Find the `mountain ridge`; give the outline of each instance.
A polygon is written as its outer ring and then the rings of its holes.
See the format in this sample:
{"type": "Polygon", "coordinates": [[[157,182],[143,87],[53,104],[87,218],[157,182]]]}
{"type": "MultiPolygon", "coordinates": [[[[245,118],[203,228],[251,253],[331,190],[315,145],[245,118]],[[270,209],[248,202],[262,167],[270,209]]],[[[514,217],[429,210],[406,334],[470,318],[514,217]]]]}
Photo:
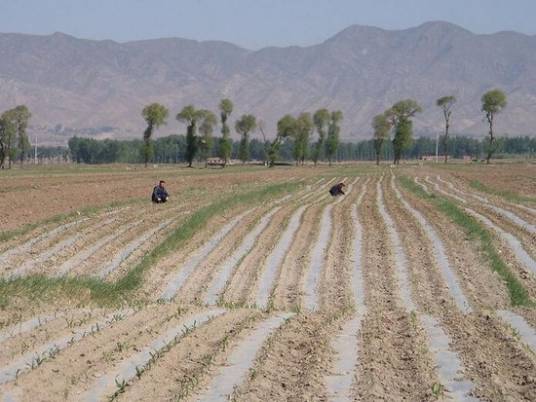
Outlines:
{"type": "Polygon", "coordinates": [[[256,50],[249,50],[225,41],[201,41],[179,38],[163,38],[122,42],[84,39],[61,33],[48,35],[0,34],[0,111],[21,103],[27,104],[33,113],[31,132],[40,136],[42,142],[61,144],[74,134],[105,138],[128,138],[140,136],[145,125],[139,112],[146,103],[158,101],[170,108],[169,124],[158,132],[160,136],[185,130],[174,119],[174,115],[187,103],[216,111],[219,99],[230,96],[236,107],[232,121],[242,113],[253,113],[266,122],[269,131],[273,136],[277,119],[286,113],[312,112],[321,107],[344,110],[343,136],[346,140],[369,138],[371,134],[370,123],[372,117],[398,100],[410,97],[418,100],[426,110],[414,120],[417,134],[433,135],[442,129],[441,115],[434,103],[440,96],[453,94],[458,97],[453,123],[454,133],[484,135],[486,131],[480,110],[480,97],[486,90],[496,87],[504,89],[509,96],[509,106],[497,120],[497,132],[513,135],[532,135],[536,120],[536,36],[506,31],[490,34],[475,34],[455,24],[433,21],[405,30],[391,30],[354,24],[320,43],[308,46],[267,47],[256,50]]]}

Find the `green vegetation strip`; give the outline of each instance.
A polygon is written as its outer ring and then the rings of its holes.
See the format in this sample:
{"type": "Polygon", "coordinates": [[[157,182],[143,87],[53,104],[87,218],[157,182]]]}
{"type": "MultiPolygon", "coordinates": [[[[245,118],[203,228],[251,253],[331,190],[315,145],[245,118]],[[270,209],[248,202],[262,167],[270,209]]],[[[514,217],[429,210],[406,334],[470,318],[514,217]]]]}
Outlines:
{"type": "Polygon", "coordinates": [[[0,279],[0,308],[5,308],[13,297],[27,297],[33,300],[52,300],[58,296],[64,296],[73,300],[83,301],[89,299],[100,305],[117,305],[128,300],[128,295],[142,285],[145,271],[157,263],[161,258],[177,250],[197,232],[205,227],[210,218],[228,211],[240,205],[258,204],[281,193],[295,191],[299,187],[294,183],[281,183],[267,186],[261,189],[232,195],[219,198],[210,204],[197,210],[191,215],[162,242],[150,252],[146,254],[140,262],[123,277],[115,282],[107,282],[101,279],[86,276],[53,278],[43,275],[34,275],[13,279],[0,279]]]}
{"type": "Polygon", "coordinates": [[[492,234],[476,219],[462,210],[457,204],[443,197],[439,197],[435,194],[429,195],[420,187],[407,177],[400,177],[400,182],[405,188],[421,198],[425,199],[433,203],[439,210],[445,214],[455,223],[463,228],[469,239],[480,241],[480,250],[490,265],[491,269],[499,274],[504,281],[508,290],[512,305],[517,306],[534,306],[534,302],[531,300],[527,291],[519,280],[505,263],[495,248],[492,234]]]}
{"type": "Polygon", "coordinates": [[[488,186],[484,184],[477,180],[472,180],[469,185],[476,190],[490,194],[499,196],[509,201],[521,203],[536,203],[536,198],[519,194],[511,191],[505,190],[498,190],[488,186]]]}

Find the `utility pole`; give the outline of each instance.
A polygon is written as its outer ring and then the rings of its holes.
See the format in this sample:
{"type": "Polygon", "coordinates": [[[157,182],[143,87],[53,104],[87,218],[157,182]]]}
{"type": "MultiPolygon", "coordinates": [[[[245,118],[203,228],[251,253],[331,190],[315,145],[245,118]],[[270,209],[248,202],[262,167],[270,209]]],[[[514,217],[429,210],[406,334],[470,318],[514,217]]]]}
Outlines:
{"type": "Polygon", "coordinates": [[[37,135],[35,135],[35,140],[34,145],[35,143],[34,150],[34,164],[36,165],[38,164],[37,155],[37,135]]]}

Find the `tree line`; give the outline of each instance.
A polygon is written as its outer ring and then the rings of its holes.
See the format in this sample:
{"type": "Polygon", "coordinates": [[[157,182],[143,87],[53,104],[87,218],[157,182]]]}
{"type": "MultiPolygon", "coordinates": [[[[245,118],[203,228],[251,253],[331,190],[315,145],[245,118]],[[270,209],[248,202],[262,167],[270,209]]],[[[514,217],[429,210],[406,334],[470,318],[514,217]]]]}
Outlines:
{"type": "MultiPolygon", "coordinates": [[[[406,99],[396,103],[390,108],[373,118],[372,122],[374,146],[376,155],[376,163],[379,164],[383,146],[387,141],[392,130],[394,132],[392,142],[394,163],[398,164],[402,155],[412,144],[413,123],[412,118],[418,113],[423,112],[421,107],[414,99],[406,99]]],[[[484,114],[489,128],[487,140],[484,147],[486,154],[486,163],[490,163],[491,158],[499,149],[500,142],[494,134],[494,122],[497,114],[503,111],[507,104],[506,94],[501,89],[492,89],[481,96],[481,110],[484,114]]],[[[447,163],[449,154],[449,133],[453,110],[456,100],[455,96],[449,95],[437,99],[436,104],[442,111],[445,125],[445,130],[441,140],[444,162],[447,163]]]]}
{"type": "MultiPolygon", "coordinates": [[[[186,135],[174,135],[153,140],[154,132],[168,121],[169,110],[159,103],[153,103],[143,108],[142,115],[147,125],[141,140],[119,141],[109,139],[101,141],[76,137],[70,138],[68,146],[73,161],[86,163],[141,162],[174,163],[185,162],[191,167],[194,161],[205,161],[214,156],[220,158],[223,166],[228,165],[230,158],[239,159],[244,163],[252,159],[262,161],[272,167],[278,159],[303,165],[307,159],[316,164],[320,161],[369,160],[374,157],[379,165],[381,159],[392,159],[397,165],[402,157],[413,158],[436,152],[434,141],[424,138],[413,140],[413,117],[423,109],[413,98],[400,101],[372,119],[373,138],[369,141],[340,144],[340,125],[344,116],[341,111],[322,108],[312,113],[305,112],[298,115],[285,115],[277,123],[275,138],[269,140],[266,135],[264,123],[251,114],[243,114],[231,125],[230,121],[234,106],[230,99],[221,99],[218,108],[219,117],[212,111],[187,105],[174,116],[186,126],[186,135]],[[231,140],[231,126],[239,136],[239,141],[231,140]],[[258,130],[263,140],[251,139],[251,135],[258,130]],[[214,133],[219,122],[221,135],[215,138],[214,133]]],[[[464,137],[450,138],[449,134],[456,97],[445,96],[438,99],[436,104],[442,112],[446,130],[441,138],[442,152],[446,163],[450,154],[456,157],[467,155],[478,157],[484,153],[487,164],[496,152],[512,154],[524,153],[532,154],[534,149],[533,141],[527,137],[497,138],[494,133],[494,124],[496,117],[507,105],[506,95],[501,90],[495,89],[485,93],[481,99],[482,107],[489,129],[486,141],[479,141],[464,137]]],[[[31,114],[26,106],[21,105],[0,114],[0,167],[4,168],[7,160],[9,169],[13,161],[19,159],[22,164],[29,153],[30,145],[26,131],[31,114]]]]}
{"type": "MultiPolygon", "coordinates": [[[[285,115],[277,123],[277,130],[275,138],[269,142],[266,136],[264,123],[251,114],[244,114],[235,121],[234,128],[236,132],[240,137],[237,157],[244,163],[251,159],[251,134],[258,129],[262,134],[264,159],[269,166],[273,166],[278,158],[282,144],[291,142],[293,148],[292,153],[296,164],[303,164],[310,155],[315,164],[320,160],[326,158],[331,163],[336,154],[339,144],[340,126],[343,116],[341,111],[329,111],[325,109],[319,109],[314,114],[308,113],[302,113],[297,116],[285,115]],[[310,143],[315,131],[319,135],[312,148],[310,143]]],[[[222,99],[219,104],[219,121],[221,125],[221,137],[215,139],[213,135],[215,127],[218,123],[218,119],[212,111],[205,109],[198,109],[193,105],[186,106],[176,115],[176,119],[186,125],[186,140],[184,156],[190,168],[194,160],[198,159],[206,161],[209,157],[216,156],[220,158],[224,167],[228,164],[231,157],[232,147],[229,122],[234,106],[230,99],[222,99]]],[[[164,106],[158,103],[153,103],[143,108],[142,115],[147,125],[143,135],[143,141],[142,152],[145,165],[154,158],[155,146],[152,136],[155,130],[166,123],[170,111],[164,106]]]]}
{"type": "MultiPolygon", "coordinates": [[[[144,155],[142,151],[144,146],[144,139],[126,140],[114,140],[110,139],[98,140],[89,138],[73,137],[68,141],[68,153],[74,162],[90,164],[117,163],[144,163],[144,155]]],[[[152,143],[152,156],[151,161],[155,163],[188,163],[186,135],[181,134],[162,137],[154,139],[152,143]]],[[[479,161],[486,156],[487,139],[478,139],[465,136],[452,136],[448,138],[447,147],[449,155],[455,158],[470,156],[479,161]]],[[[333,161],[371,161],[376,159],[375,139],[356,142],[341,142],[332,158],[333,161]]],[[[498,137],[496,156],[509,156],[522,155],[526,157],[536,157],[536,137],[498,137]]],[[[402,156],[406,159],[420,159],[421,157],[435,154],[436,140],[424,136],[415,139],[407,149],[403,151],[402,156]]],[[[253,160],[269,164],[271,159],[269,154],[273,141],[253,138],[249,143],[249,157],[253,160]]],[[[278,148],[278,161],[285,163],[296,163],[296,147],[294,141],[288,138],[281,141],[278,148]]],[[[48,155],[52,157],[63,157],[66,152],[66,148],[56,147],[46,147],[39,150],[39,155],[48,155]]],[[[229,140],[229,159],[239,159],[241,140],[229,140]]],[[[381,158],[387,160],[394,158],[394,149],[391,141],[387,141],[382,148],[381,158]]],[[[314,156],[317,151],[318,141],[308,143],[306,154],[314,156]]],[[[214,140],[208,152],[212,155],[217,155],[219,151],[218,142],[214,140]]],[[[196,161],[203,161],[201,154],[196,161]]]]}

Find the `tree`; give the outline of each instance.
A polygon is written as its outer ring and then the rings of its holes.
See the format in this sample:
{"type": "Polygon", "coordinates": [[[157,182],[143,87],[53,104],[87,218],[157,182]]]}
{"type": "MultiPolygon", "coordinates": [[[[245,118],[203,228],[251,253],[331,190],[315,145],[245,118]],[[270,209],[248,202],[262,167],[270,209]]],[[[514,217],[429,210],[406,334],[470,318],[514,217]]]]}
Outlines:
{"type": "Polygon", "coordinates": [[[205,112],[204,110],[196,110],[193,105],[188,105],[183,108],[176,116],[177,120],[186,124],[187,124],[186,146],[186,150],[185,157],[188,164],[188,167],[192,167],[193,161],[199,149],[199,145],[197,135],[197,125],[200,120],[204,118],[205,112]]]}
{"type": "Polygon", "coordinates": [[[411,119],[402,119],[395,127],[395,132],[393,141],[393,145],[395,156],[395,164],[399,164],[401,157],[402,152],[410,147],[412,142],[412,131],[413,127],[411,119]]]}
{"type": "Polygon", "coordinates": [[[4,112],[0,117],[0,165],[3,169],[5,166],[5,160],[8,159],[8,167],[10,170],[13,161],[17,154],[17,149],[15,144],[17,132],[16,117],[16,113],[14,109],[11,109],[4,112]]]}
{"type": "Polygon", "coordinates": [[[277,134],[275,138],[270,145],[268,155],[269,163],[269,167],[273,167],[277,158],[281,143],[284,139],[295,136],[297,124],[296,123],[296,119],[292,116],[287,114],[277,122],[277,134]]]}
{"type": "Polygon", "coordinates": [[[303,165],[308,152],[309,142],[310,137],[313,131],[313,121],[309,113],[301,113],[298,117],[295,122],[296,126],[294,138],[295,143],[294,146],[294,156],[297,164],[300,163],[303,165]]]}
{"type": "Polygon", "coordinates": [[[10,138],[9,130],[10,132],[9,122],[6,122],[4,114],[0,118],[0,169],[4,169],[5,160],[7,159],[8,155],[8,145],[10,142],[10,138]]]}
{"type": "Polygon", "coordinates": [[[244,163],[249,160],[249,134],[255,130],[257,125],[255,116],[248,114],[244,114],[235,124],[235,129],[241,136],[239,148],[239,159],[244,163]]]}
{"type": "Polygon", "coordinates": [[[217,119],[215,114],[208,110],[203,110],[201,123],[199,127],[199,131],[201,132],[202,136],[200,139],[199,148],[202,160],[206,162],[212,149],[213,144],[212,135],[214,127],[217,123],[217,119]]]}
{"type": "Polygon", "coordinates": [[[330,112],[326,109],[319,109],[314,113],[313,117],[313,121],[317,132],[319,137],[314,147],[313,154],[313,161],[316,166],[318,160],[322,157],[322,153],[326,137],[328,127],[330,119],[330,112]]]}
{"type": "Polygon", "coordinates": [[[411,146],[412,138],[412,127],[413,127],[411,119],[415,114],[422,111],[422,109],[416,101],[411,99],[406,99],[396,103],[385,113],[392,126],[395,128],[395,134],[393,139],[394,163],[399,164],[403,152],[411,146]]]}
{"type": "Polygon", "coordinates": [[[489,164],[492,156],[495,152],[497,148],[496,139],[493,132],[495,115],[501,112],[506,107],[507,103],[506,93],[498,89],[494,89],[484,94],[481,99],[482,105],[482,110],[485,114],[489,125],[489,135],[487,149],[486,163],[489,164]]]}
{"type": "Polygon", "coordinates": [[[372,126],[374,130],[374,147],[376,155],[376,164],[379,165],[380,163],[380,156],[383,145],[385,141],[388,137],[391,129],[391,125],[388,116],[384,113],[378,115],[373,118],[372,126]]]}
{"type": "Polygon", "coordinates": [[[224,161],[224,166],[227,164],[230,158],[232,149],[232,143],[230,137],[230,130],[227,121],[231,114],[233,110],[233,104],[231,100],[227,99],[222,99],[219,105],[220,115],[222,127],[221,129],[222,137],[220,141],[220,146],[219,148],[220,156],[224,161]]]}
{"type": "Polygon", "coordinates": [[[329,120],[327,137],[326,144],[326,153],[328,158],[329,164],[331,167],[333,157],[336,153],[339,145],[340,123],[343,119],[343,115],[341,111],[333,111],[330,115],[330,120],[329,120]]]}
{"type": "Polygon", "coordinates": [[[261,133],[263,140],[263,155],[264,165],[268,165],[270,159],[269,158],[270,151],[271,147],[271,143],[270,142],[267,138],[264,128],[265,128],[265,124],[263,120],[259,120],[257,124],[258,128],[261,133]]]}
{"type": "Polygon", "coordinates": [[[31,118],[31,113],[25,105],[20,105],[12,109],[13,125],[14,123],[15,127],[17,138],[17,145],[21,166],[23,163],[24,159],[27,155],[31,147],[26,130],[28,126],[29,119],[31,118]]]}
{"type": "Polygon", "coordinates": [[[153,103],[146,106],[142,111],[142,115],[146,122],[147,126],[143,136],[144,143],[142,152],[143,154],[145,166],[146,167],[153,154],[153,148],[151,140],[152,139],[153,131],[163,124],[166,124],[166,120],[168,116],[168,109],[164,106],[158,103],[153,103]]]}
{"type": "Polygon", "coordinates": [[[436,101],[436,105],[442,109],[443,114],[445,122],[445,133],[442,140],[444,153],[444,162],[447,163],[448,161],[448,138],[449,134],[450,122],[453,107],[456,102],[456,98],[453,96],[445,96],[440,98],[436,101]]]}

